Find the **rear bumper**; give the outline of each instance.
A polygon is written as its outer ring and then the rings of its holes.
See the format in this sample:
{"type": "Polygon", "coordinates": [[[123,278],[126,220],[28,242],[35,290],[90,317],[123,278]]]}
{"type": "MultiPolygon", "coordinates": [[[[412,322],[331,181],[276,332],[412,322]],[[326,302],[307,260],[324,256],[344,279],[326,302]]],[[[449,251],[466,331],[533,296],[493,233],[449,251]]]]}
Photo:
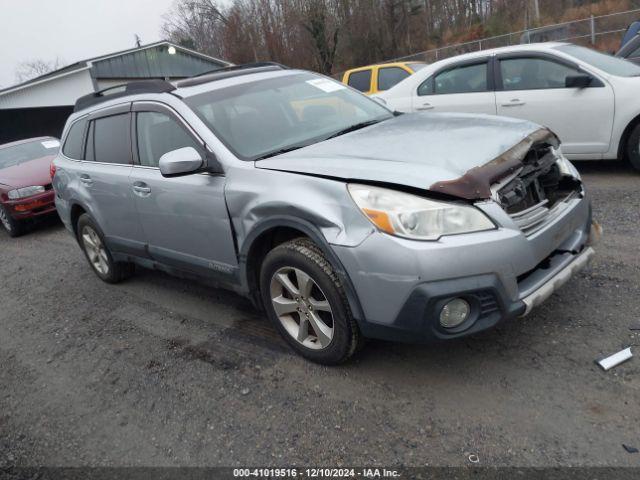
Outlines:
{"type": "Polygon", "coordinates": [[[17,220],[22,220],[37,217],[54,213],[56,209],[54,200],[55,194],[53,190],[49,190],[43,193],[26,198],[15,200],[10,200],[2,204],[12,217],[17,220]]]}

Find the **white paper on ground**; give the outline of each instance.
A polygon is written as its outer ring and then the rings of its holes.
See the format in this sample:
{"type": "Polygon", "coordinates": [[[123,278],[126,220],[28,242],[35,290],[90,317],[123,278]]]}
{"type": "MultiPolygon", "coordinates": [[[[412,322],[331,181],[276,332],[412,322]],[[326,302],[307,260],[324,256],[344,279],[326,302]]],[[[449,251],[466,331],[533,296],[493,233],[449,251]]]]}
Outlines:
{"type": "Polygon", "coordinates": [[[605,371],[610,369],[631,358],[632,356],[631,348],[629,347],[615,354],[601,360],[597,361],[597,362],[605,371]]]}

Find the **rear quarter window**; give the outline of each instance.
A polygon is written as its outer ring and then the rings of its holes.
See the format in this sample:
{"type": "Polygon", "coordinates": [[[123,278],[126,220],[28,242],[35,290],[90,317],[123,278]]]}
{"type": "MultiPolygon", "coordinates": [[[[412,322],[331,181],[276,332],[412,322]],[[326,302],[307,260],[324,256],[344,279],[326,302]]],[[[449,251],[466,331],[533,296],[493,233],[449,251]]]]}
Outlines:
{"type": "Polygon", "coordinates": [[[83,138],[87,120],[80,120],[72,124],[63,145],[62,152],[66,157],[79,160],[83,159],[83,138]]]}

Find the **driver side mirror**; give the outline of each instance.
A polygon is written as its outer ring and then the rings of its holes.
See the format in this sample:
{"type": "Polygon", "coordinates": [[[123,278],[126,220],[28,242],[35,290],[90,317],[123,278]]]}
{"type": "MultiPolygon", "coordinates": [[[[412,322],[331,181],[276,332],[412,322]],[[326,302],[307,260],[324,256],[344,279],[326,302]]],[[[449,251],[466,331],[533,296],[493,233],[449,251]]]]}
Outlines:
{"type": "Polygon", "coordinates": [[[202,157],[194,147],[185,147],[168,152],[161,156],[159,163],[159,168],[162,175],[166,177],[172,177],[194,173],[199,170],[204,166],[204,161],[202,157]]]}
{"type": "Polygon", "coordinates": [[[565,80],[565,87],[568,88],[580,88],[580,89],[589,87],[594,79],[590,75],[580,74],[578,75],[567,76],[565,80]]]}

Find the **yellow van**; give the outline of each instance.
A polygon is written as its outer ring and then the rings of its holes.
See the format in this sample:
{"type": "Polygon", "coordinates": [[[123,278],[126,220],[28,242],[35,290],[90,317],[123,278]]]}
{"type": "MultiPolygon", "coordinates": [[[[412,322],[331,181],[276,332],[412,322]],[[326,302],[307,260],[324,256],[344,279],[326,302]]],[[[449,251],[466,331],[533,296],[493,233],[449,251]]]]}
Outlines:
{"type": "Polygon", "coordinates": [[[387,90],[414,73],[428,64],[422,62],[395,62],[397,63],[376,64],[349,70],[344,73],[342,79],[342,83],[346,84],[368,95],[387,90]]]}

